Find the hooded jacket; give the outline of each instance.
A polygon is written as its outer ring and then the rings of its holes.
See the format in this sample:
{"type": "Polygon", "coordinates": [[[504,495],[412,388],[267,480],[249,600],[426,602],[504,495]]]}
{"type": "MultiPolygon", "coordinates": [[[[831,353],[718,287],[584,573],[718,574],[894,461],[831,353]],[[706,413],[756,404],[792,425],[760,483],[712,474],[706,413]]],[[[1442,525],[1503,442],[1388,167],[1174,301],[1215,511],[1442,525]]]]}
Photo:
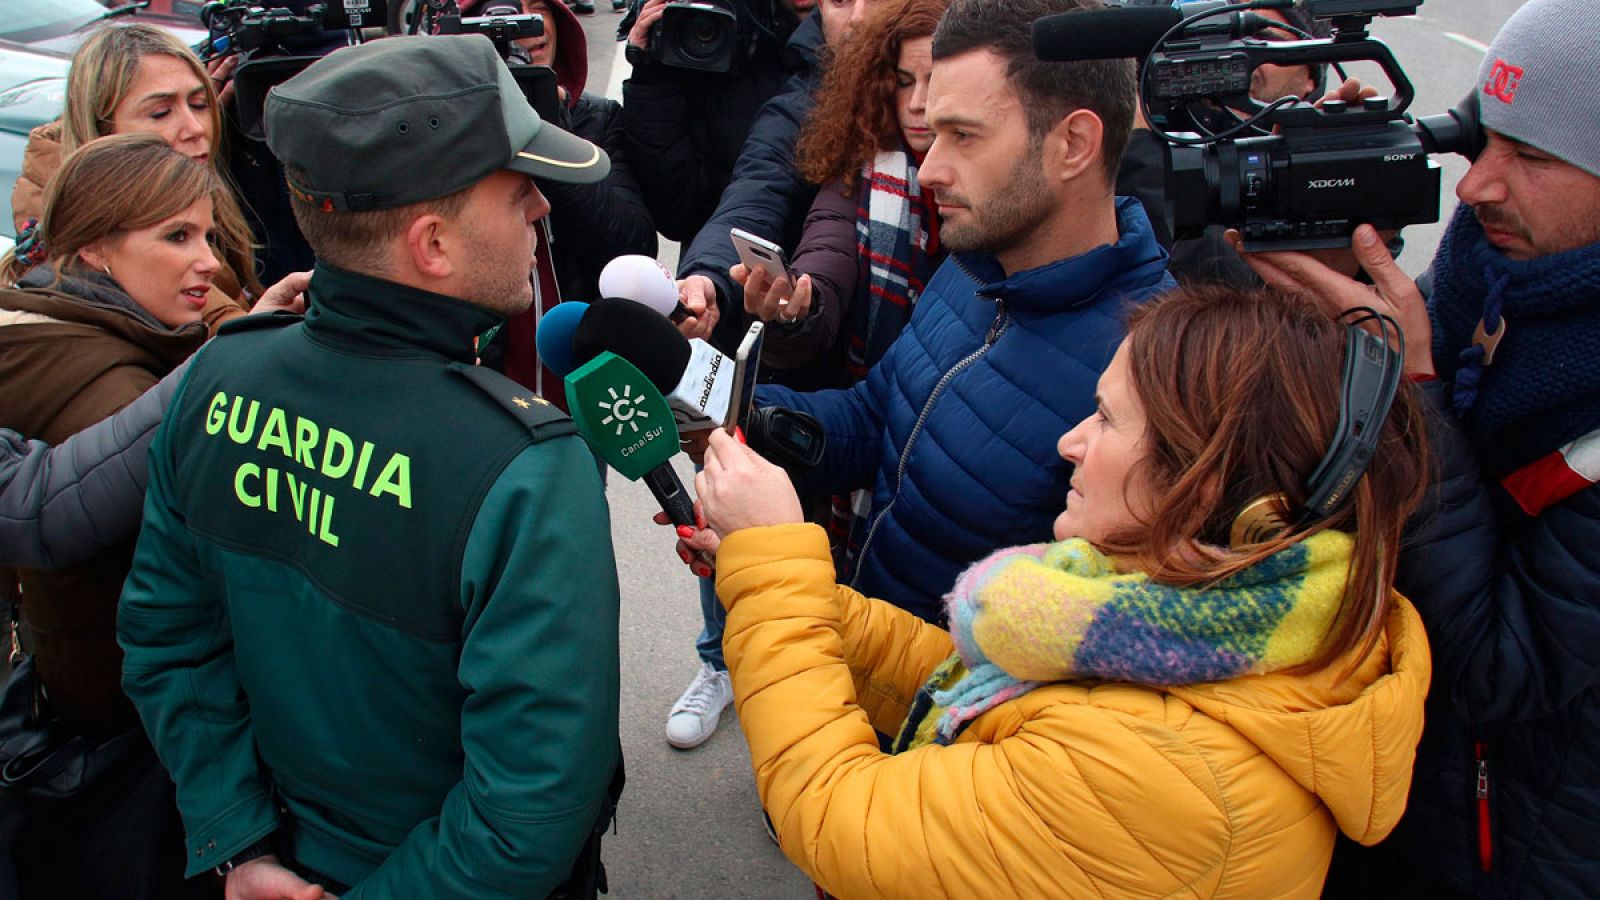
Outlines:
{"type": "Polygon", "coordinates": [[[907,327],[865,379],[847,389],[803,393],[768,385],[758,390],[757,403],[797,409],[817,417],[826,432],[826,455],[816,470],[798,477],[799,484],[840,493],[872,488],[872,512],[849,584],[934,622],[942,615],[940,598],[963,568],[996,548],[1045,541],[1068,488],[1071,467],[1055,453],[1057,438],[1092,411],[1096,383],[1124,335],[1124,313],[1130,307],[1174,286],[1166,271],[1166,259],[1137,200],[1117,198],[1118,242],[1007,277],[993,256],[961,253],[947,260],[929,282],[907,327]]]}
{"type": "MultiPolygon", "coordinates": [[[[55,444],[127,406],[195,351],[207,337],[199,323],[172,330],[139,313],[109,279],[88,279],[65,278],[57,290],[32,288],[0,290],[0,384],[28,388],[0,391],[0,425],[55,444]]],[[[71,567],[52,572],[20,571],[23,615],[31,629],[37,669],[50,694],[53,709],[76,729],[112,735],[135,722],[133,710],[119,688],[121,658],[114,632],[118,596],[131,559],[132,541],[128,539],[71,567]]]]}
{"type": "MultiPolygon", "coordinates": [[[[37,127],[30,131],[23,158],[20,175],[14,185],[11,201],[15,229],[20,233],[29,220],[42,219],[46,186],[63,161],[60,119],[37,127]]],[[[221,266],[214,277],[202,318],[211,334],[224,322],[248,313],[242,304],[243,290],[240,278],[219,255],[221,266]]]]}
{"type": "Polygon", "coordinates": [[[724,639],[740,721],[749,742],[758,789],[786,855],[824,888],[839,897],[1127,897],[1286,898],[1318,896],[1337,832],[1369,845],[1383,839],[1403,812],[1430,671],[1426,639],[1417,612],[1397,597],[1373,652],[1308,675],[1273,674],[1168,688],[1083,680],[1046,685],[982,713],[953,743],[884,756],[873,731],[895,732],[927,676],[953,652],[949,633],[835,583],[825,534],[815,526],[789,525],[738,531],[725,538],[718,553],[718,592],[730,610],[724,639]],[[1349,662],[1355,665],[1343,682],[1333,676],[1349,662]]]}

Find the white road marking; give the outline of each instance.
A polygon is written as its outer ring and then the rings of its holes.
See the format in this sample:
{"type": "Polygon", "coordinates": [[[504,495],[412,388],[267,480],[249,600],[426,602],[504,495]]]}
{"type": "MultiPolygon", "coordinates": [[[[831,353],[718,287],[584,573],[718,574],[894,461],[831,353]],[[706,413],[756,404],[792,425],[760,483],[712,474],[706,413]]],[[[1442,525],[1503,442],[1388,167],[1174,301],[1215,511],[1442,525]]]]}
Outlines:
{"type": "Polygon", "coordinates": [[[1459,33],[1446,31],[1442,34],[1448,38],[1470,48],[1475,50],[1480,53],[1487,53],[1489,46],[1475,39],[1459,33]]]}
{"type": "Polygon", "coordinates": [[[621,102],[622,98],[621,90],[623,81],[631,74],[631,66],[626,59],[625,54],[626,41],[617,41],[605,96],[610,99],[621,102]]]}

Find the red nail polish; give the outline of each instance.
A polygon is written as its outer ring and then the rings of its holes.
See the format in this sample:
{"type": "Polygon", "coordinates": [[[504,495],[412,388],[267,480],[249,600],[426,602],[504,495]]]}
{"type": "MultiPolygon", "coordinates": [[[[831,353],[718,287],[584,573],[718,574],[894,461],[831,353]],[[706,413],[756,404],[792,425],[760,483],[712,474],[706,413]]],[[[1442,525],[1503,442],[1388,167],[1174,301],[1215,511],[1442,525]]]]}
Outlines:
{"type": "Polygon", "coordinates": [[[683,539],[688,540],[694,537],[696,530],[694,527],[686,525],[679,525],[676,529],[678,536],[683,539]]]}
{"type": "Polygon", "coordinates": [[[677,553],[683,563],[687,565],[692,563],[693,559],[692,555],[688,549],[681,547],[677,548],[677,553]]]}
{"type": "Polygon", "coordinates": [[[703,564],[695,564],[691,569],[694,575],[704,578],[712,576],[711,569],[707,566],[703,564]]]}
{"type": "Polygon", "coordinates": [[[745,434],[742,429],[742,427],[736,426],[734,432],[734,436],[741,445],[747,445],[747,440],[745,434]]]}

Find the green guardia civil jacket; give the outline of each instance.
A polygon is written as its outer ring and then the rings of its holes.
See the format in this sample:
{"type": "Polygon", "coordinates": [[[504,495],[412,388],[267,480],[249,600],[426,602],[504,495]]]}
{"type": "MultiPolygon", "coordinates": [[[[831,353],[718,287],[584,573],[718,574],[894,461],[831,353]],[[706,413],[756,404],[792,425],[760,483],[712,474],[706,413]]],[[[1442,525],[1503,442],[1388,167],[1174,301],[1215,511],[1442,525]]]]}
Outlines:
{"type": "Polygon", "coordinates": [[[606,504],[594,460],[565,418],[507,379],[472,365],[473,337],[497,321],[491,313],[459,301],[323,266],[314,274],[307,317],[253,317],[226,331],[196,357],[152,449],[144,526],[118,612],[118,638],[125,651],[124,684],[174,781],[187,834],[190,874],[199,874],[277,829],[296,861],[352,887],[346,898],[542,898],[563,881],[602,811],[618,756],[618,589],[606,504]]]}

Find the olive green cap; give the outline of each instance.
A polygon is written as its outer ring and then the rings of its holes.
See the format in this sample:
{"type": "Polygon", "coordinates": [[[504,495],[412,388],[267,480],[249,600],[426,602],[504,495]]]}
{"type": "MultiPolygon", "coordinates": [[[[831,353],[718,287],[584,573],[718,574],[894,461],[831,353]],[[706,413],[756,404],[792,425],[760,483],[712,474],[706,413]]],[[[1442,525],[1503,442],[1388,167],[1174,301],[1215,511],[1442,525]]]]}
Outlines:
{"type": "Polygon", "coordinates": [[[289,187],[300,199],[326,211],[360,211],[390,209],[455,193],[504,168],[549,180],[582,184],[597,182],[608,174],[611,160],[598,146],[539,119],[489,39],[479,35],[391,37],[337,50],[270,91],[265,105],[266,142],[287,171],[289,187]]]}

